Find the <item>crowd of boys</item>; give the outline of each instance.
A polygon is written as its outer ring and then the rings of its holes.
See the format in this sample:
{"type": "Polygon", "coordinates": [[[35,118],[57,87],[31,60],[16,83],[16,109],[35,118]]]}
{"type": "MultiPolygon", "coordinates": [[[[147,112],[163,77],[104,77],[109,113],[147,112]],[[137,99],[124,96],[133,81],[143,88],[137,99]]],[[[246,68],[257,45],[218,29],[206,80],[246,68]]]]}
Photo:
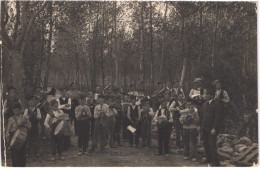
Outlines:
{"type": "Polygon", "coordinates": [[[192,161],[196,161],[197,141],[202,138],[205,151],[205,162],[213,166],[219,166],[216,143],[217,136],[221,130],[223,118],[225,110],[225,104],[230,101],[227,92],[221,88],[222,84],[219,80],[214,81],[213,86],[206,89],[202,88],[202,79],[196,78],[194,81],[194,86],[187,97],[179,86],[179,82],[175,81],[172,89],[164,88],[162,83],[158,83],[158,87],[152,96],[147,96],[142,92],[135,91],[135,85],[131,85],[131,89],[128,93],[124,93],[118,88],[107,87],[103,92],[99,86],[95,91],[90,91],[87,93],[77,91],[75,83],[71,83],[69,91],[67,88],[60,88],[61,96],[46,103],[46,105],[37,106],[41,96],[41,87],[36,87],[35,94],[28,99],[28,104],[24,110],[21,102],[16,95],[16,88],[12,86],[8,88],[8,96],[3,105],[3,116],[2,118],[4,127],[5,143],[11,149],[12,166],[26,166],[26,157],[33,155],[39,158],[38,145],[38,138],[47,139],[51,142],[51,160],[59,159],[64,160],[62,152],[67,150],[71,146],[71,136],[63,134],[56,135],[55,130],[58,124],[66,117],[66,121],[69,126],[75,130],[74,132],[78,139],[78,156],[96,151],[99,145],[101,151],[105,151],[106,147],[114,148],[123,146],[122,139],[129,142],[129,147],[151,147],[152,126],[157,125],[158,143],[158,155],[170,156],[170,138],[172,132],[174,132],[176,143],[177,153],[183,147],[185,160],[191,159],[192,161]],[[10,141],[18,128],[25,128],[27,131],[27,138],[20,149],[10,147],[10,141]],[[93,143],[89,146],[89,140],[93,143]],[[139,142],[141,137],[141,145],[139,142]]]}

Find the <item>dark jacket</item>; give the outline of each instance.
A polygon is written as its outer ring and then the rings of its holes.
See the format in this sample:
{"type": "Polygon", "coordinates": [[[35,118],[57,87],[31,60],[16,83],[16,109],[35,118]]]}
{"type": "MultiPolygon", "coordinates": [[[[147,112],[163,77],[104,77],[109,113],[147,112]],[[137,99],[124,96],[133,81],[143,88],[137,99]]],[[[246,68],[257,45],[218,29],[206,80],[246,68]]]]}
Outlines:
{"type": "Polygon", "coordinates": [[[218,134],[222,123],[220,123],[224,120],[223,118],[224,112],[224,108],[223,104],[222,104],[217,100],[212,100],[212,101],[209,105],[208,102],[206,102],[202,105],[201,110],[202,120],[201,131],[204,132],[210,133],[213,128],[216,130],[216,134],[218,134]]]}

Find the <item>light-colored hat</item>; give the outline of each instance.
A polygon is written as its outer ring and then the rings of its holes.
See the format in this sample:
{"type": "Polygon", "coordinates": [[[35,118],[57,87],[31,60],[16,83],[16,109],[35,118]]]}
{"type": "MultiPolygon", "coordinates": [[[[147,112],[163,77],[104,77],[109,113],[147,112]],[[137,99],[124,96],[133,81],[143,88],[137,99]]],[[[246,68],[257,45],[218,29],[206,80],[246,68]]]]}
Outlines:
{"type": "Polygon", "coordinates": [[[212,85],[216,85],[217,83],[221,83],[221,81],[217,79],[218,80],[214,80],[212,83],[212,85]]]}
{"type": "Polygon", "coordinates": [[[195,78],[195,81],[194,79],[193,83],[200,82],[203,80],[200,78],[195,78]]]}

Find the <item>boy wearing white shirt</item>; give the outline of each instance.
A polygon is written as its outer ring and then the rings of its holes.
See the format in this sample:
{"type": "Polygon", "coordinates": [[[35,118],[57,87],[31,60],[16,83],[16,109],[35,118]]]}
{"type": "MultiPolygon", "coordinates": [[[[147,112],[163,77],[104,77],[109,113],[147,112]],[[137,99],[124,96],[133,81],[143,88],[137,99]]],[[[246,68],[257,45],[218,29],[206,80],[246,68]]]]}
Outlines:
{"type": "Polygon", "coordinates": [[[99,95],[98,101],[99,103],[95,108],[94,112],[95,124],[94,135],[92,144],[92,148],[91,148],[90,152],[94,152],[96,147],[97,147],[97,144],[100,144],[101,150],[102,151],[106,150],[105,149],[106,141],[106,127],[107,119],[109,112],[109,107],[108,105],[104,103],[105,99],[104,95],[99,95]]]}
{"type": "Polygon", "coordinates": [[[163,155],[163,152],[165,156],[169,156],[169,147],[170,133],[173,121],[172,114],[167,108],[166,98],[162,98],[161,101],[161,107],[156,113],[153,120],[157,123],[158,129],[158,137],[159,151],[157,155],[163,155]]]}

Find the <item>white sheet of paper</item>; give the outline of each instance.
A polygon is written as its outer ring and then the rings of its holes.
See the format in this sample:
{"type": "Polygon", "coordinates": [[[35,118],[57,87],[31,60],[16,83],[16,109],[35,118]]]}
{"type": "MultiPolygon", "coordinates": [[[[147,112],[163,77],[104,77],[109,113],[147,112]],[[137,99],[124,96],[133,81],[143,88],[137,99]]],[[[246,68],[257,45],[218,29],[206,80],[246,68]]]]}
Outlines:
{"type": "Polygon", "coordinates": [[[130,132],[135,133],[136,129],[132,126],[130,124],[127,128],[130,132]]]}

